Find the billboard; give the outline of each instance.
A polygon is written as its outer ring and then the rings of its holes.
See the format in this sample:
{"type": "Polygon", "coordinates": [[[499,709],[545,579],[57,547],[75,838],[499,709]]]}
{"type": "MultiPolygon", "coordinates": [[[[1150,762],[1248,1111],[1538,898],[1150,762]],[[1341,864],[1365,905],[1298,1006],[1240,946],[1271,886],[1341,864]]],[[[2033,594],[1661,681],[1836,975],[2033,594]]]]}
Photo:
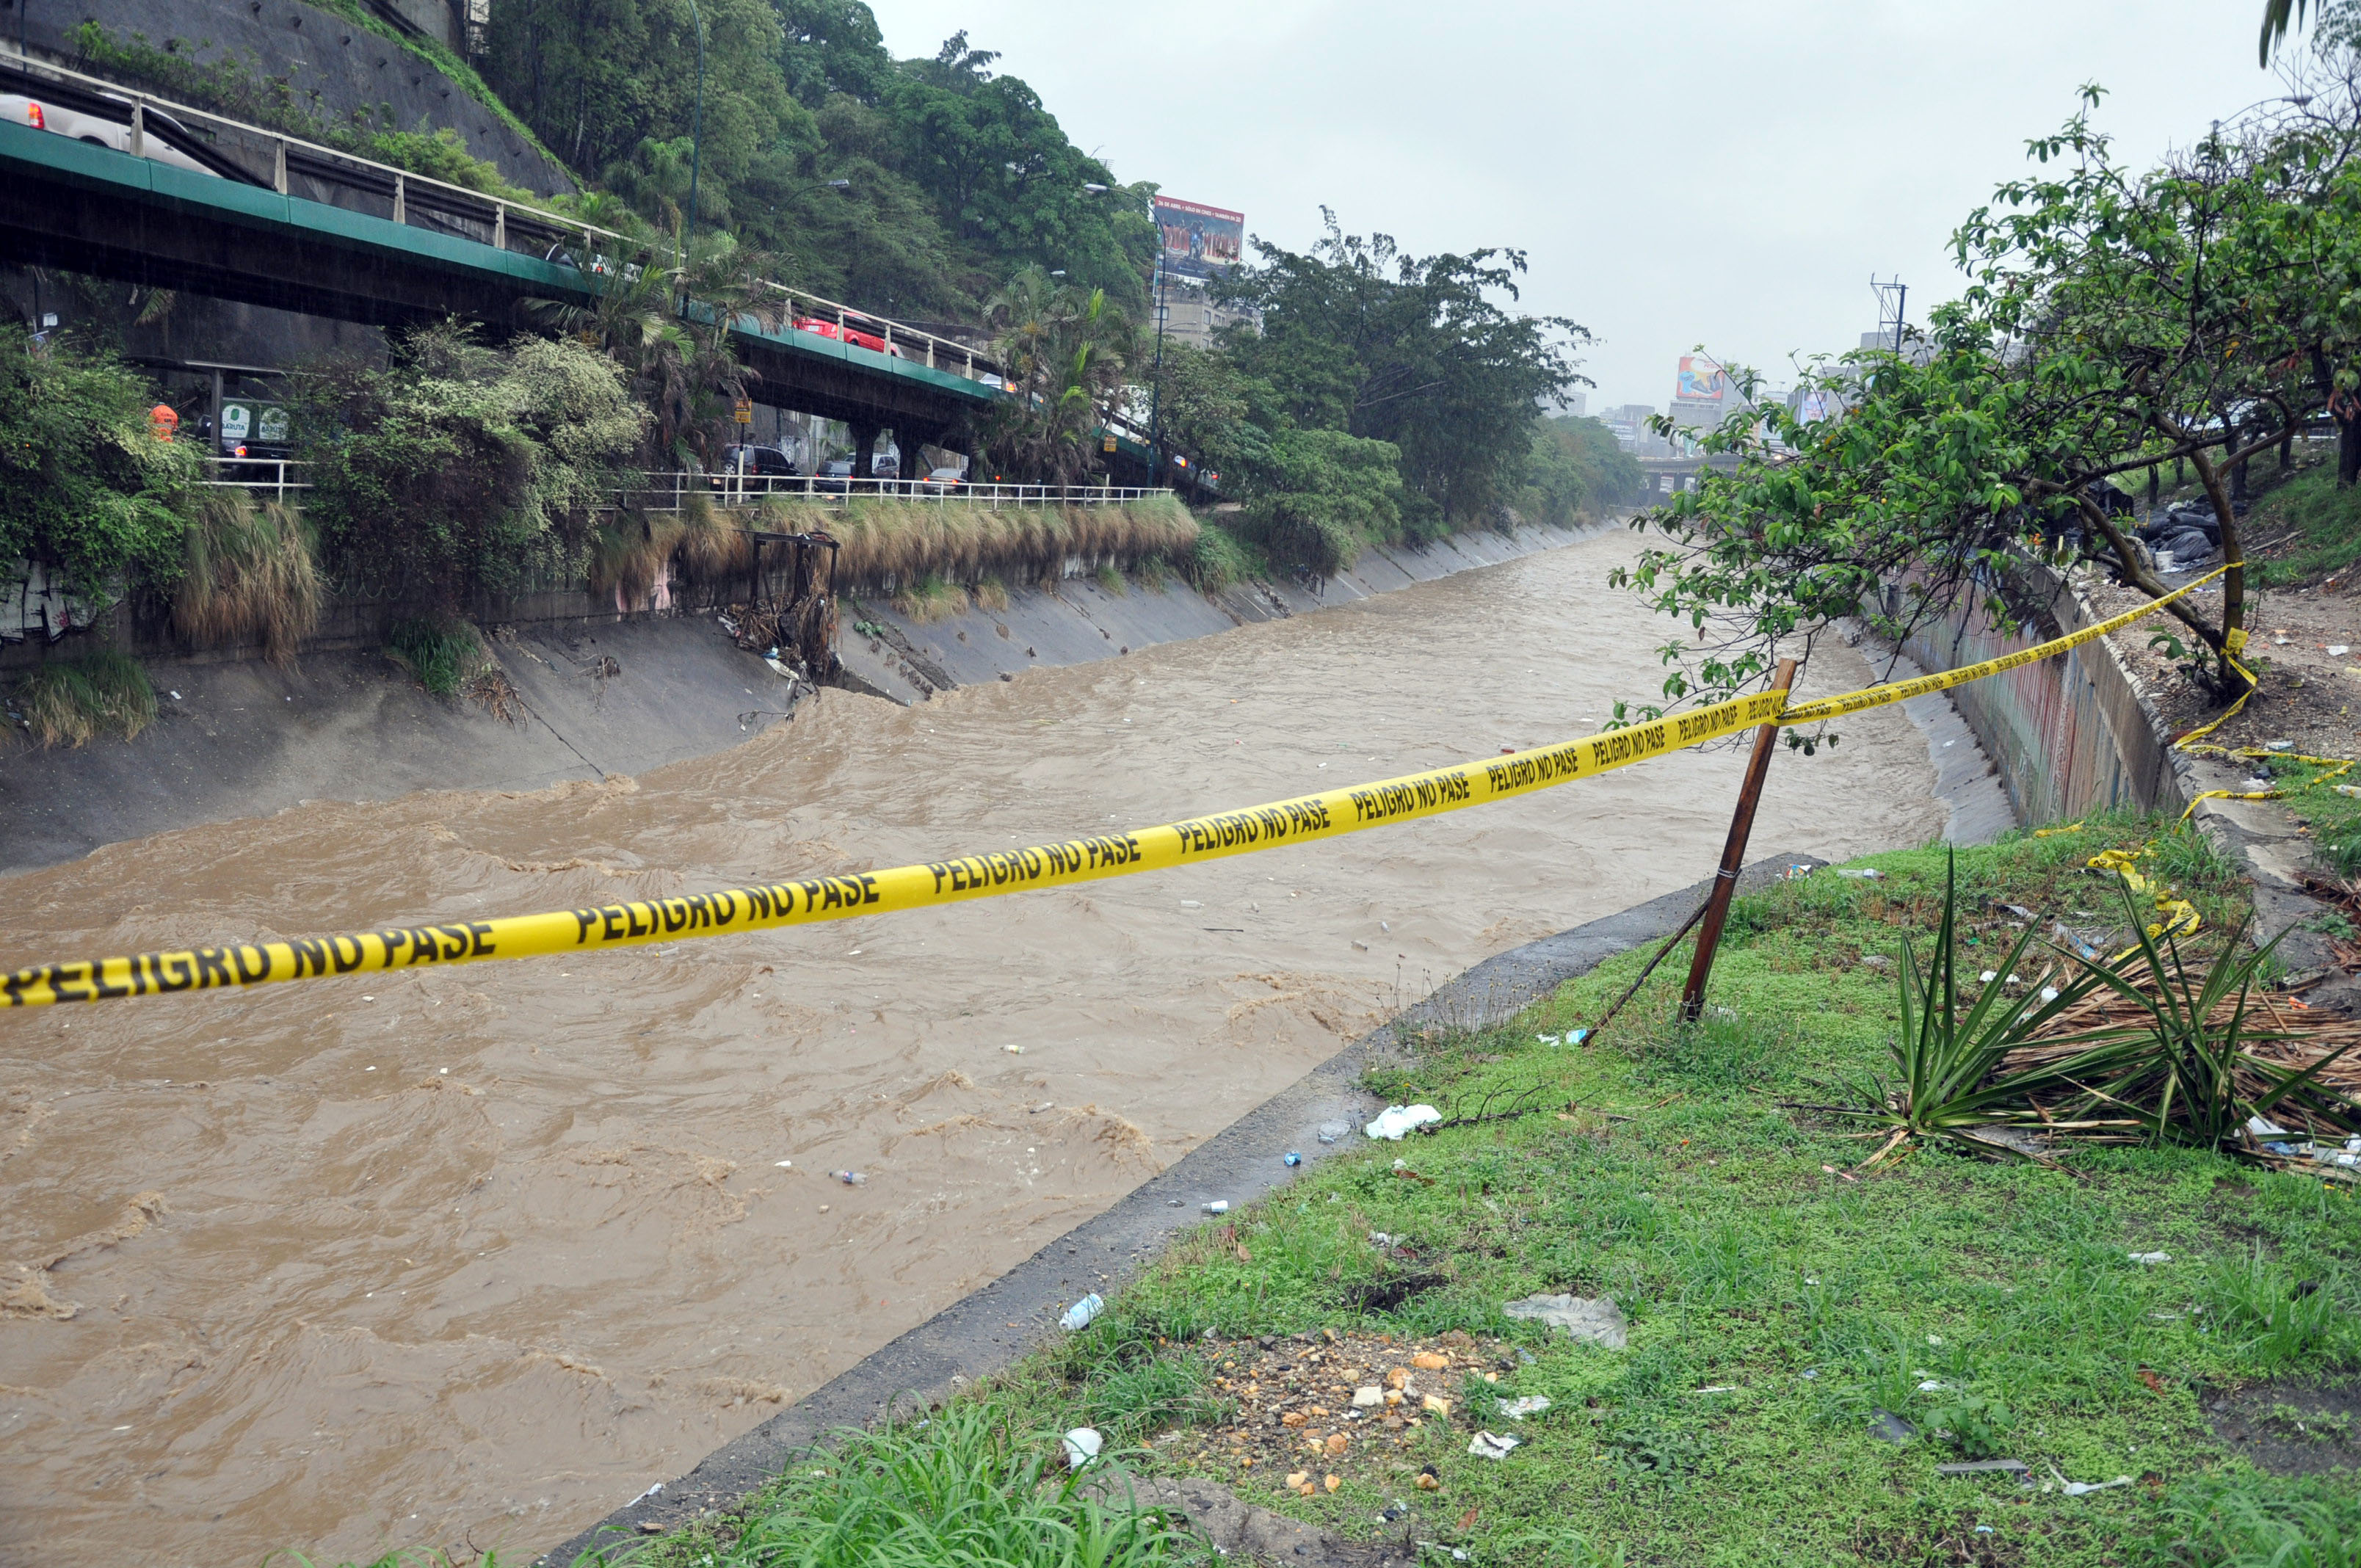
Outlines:
{"type": "Polygon", "coordinates": [[[1174,276],[1199,279],[1216,277],[1239,263],[1242,255],[1244,214],[1159,195],[1153,198],[1153,215],[1160,236],[1159,261],[1164,271],[1174,276]]]}
{"type": "Polygon", "coordinates": [[[1679,358],[1675,399],[1681,401],[1703,401],[1720,402],[1726,394],[1728,380],[1720,367],[1710,359],[1697,356],[1684,356],[1679,358]]]}

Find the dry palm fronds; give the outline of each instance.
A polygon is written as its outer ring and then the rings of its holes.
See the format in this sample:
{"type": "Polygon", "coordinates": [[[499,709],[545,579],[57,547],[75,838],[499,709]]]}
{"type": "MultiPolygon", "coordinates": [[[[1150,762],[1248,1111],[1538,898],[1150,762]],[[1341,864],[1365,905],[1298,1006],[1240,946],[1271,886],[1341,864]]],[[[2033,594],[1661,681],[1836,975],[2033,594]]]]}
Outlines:
{"type": "MultiPolygon", "coordinates": [[[[2313,1084],[2356,1108],[2351,1121],[2361,1124],[2361,1022],[2311,1011],[2291,999],[2261,992],[2247,999],[2244,1025],[2264,1036],[2241,1048],[2235,1074],[2239,1092],[2250,1098],[2265,1094],[2288,1075],[2319,1067],[2313,1084]]],[[[2001,1064],[2001,1073],[2059,1069],[2090,1050],[2094,1037],[2111,1035],[2135,1039],[2149,1029],[2152,1013],[2129,998],[2109,992],[2092,996],[2061,1012],[2037,1038],[2009,1054],[2001,1064]]],[[[2344,1124],[2323,1111],[2286,1102],[2271,1111],[2274,1121],[2308,1135],[2339,1131],[2344,1124]]],[[[2039,1120],[2054,1126],[2076,1098],[2070,1091],[2034,1096],[2031,1102],[2039,1120]]],[[[2141,1124],[2130,1118],[2100,1116],[2095,1124],[2073,1130],[2138,1137],[2141,1124]]],[[[2225,1030],[2238,1020],[2238,999],[2224,998],[2209,1011],[2207,1025],[2225,1030]]]]}

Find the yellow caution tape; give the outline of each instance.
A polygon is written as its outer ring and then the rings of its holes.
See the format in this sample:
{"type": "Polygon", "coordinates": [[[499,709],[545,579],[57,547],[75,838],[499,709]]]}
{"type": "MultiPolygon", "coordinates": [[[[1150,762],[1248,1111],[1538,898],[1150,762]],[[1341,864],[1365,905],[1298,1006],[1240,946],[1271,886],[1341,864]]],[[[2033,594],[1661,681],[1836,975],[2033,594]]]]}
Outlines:
{"type": "MultiPolygon", "coordinates": [[[[2092,870],[2114,871],[2119,874],[2134,897],[2148,897],[2163,918],[2146,927],[2149,938],[2191,935],[2201,927],[2200,913],[2172,887],[2160,885],[2145,877],[2136,868],[2136,861],[2154,853],[2153,841],[2135,850],[2109,850],[2091,858],[2085,864],[2092,870]]],[[[2108,960],[2116,963],[2139,949],[2136,946],[2108,960]]]]}
{"type": "Polygon", "coordinates": [[[2121,629],[2169,604],[2231,568],[2225,565],[2172,592],[2108,620],[2037,645],[1972,665],[1789,707],[1778,722],[1784,726],[1814,723],[1947,689],[2055,656],[2121,629]]]}
{"type": "Polygon", "coordinates": [[[351,973],[562,954],[835,920],[1093,881],[1302,843],[1510,798],[1610,771],[1766,723],[1791,725],[1867,710],[2046,659],[2131,623],[2216,576],[2223,568],[2137,609],[2060,639],[1961,669],[1790,707],[1785,691],[1759,693],[1593,736],[1488,760],[1123,833],[897,868],[748,886],[711,893],[487,920],[381,929],[326,938],[60,962],[20,969],[0,980],[0,1006],[16,1007],[247,986],[351,973]]]}
{"type": "Polygon", "coordinates": [[[1510,798],[1605,773],[1777,719],[1789,694],[1771,690],[1558,745],[1133,831],[885,870],[810,878],[696,894],[488,920],[390,928],[327,938],[55,963],[19,970],[0,981],[0,1005],[25,1006],[255,985],[331,975],[562,954],[849,918],[1125,875],[1321,839],[1510,798]]]}

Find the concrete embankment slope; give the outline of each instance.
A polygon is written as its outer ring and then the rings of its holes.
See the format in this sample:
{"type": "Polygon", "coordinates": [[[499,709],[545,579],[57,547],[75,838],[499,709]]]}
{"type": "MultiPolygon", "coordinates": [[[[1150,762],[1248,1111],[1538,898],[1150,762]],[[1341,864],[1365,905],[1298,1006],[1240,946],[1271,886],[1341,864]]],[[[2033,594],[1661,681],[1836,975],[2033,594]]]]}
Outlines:
{"type": "MultiPolygon", "coordinates": [[[[154,663],[159,721],[132,741],[100,740],[77,750],[19,749],[0,757],[0,874],[71,860],[102,845],[216,821],[276,814],[312,800],[382,801],[422,789],[533,790],[560,783],[635,773],[733,746],[788,716],[793,688],[762,660],[740,649],[708,615],[545,625],[494,635],[491,647],[521,701],[509,715],[430,696],[399,666],[379,652],[314,652],[291,671],[252,663],[154,663]]],[[[1319,586],[1237,584],[1209,598],[1174,582],[1161,590],[1083,578],[1012,593],[1005,607],[919,625],[874,602],[847,601],[840,643],[853,685],[906,704],[950,686],[1008,677],[1035,665],[1075,664],[1312,610],[1572,543],[1577,533],[1529,527],[1512,537],[1485,532],[1423,547],[1371,552],[1350,572],[1319,586]]]]}

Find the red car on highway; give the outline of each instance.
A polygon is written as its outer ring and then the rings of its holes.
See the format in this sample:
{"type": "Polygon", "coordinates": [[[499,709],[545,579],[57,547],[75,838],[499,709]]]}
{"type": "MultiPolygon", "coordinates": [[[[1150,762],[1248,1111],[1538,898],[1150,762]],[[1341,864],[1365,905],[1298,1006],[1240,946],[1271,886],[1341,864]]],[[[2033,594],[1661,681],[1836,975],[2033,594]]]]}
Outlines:
{"type": "Polygon", "coordinates": [[[797,316],[793,323],[795,329],[841,341],[876,352],[904,356],[899,346],[890,346],[881,335],[865,331],[848,323],[840,328],[835,320],[797,316]]]}

